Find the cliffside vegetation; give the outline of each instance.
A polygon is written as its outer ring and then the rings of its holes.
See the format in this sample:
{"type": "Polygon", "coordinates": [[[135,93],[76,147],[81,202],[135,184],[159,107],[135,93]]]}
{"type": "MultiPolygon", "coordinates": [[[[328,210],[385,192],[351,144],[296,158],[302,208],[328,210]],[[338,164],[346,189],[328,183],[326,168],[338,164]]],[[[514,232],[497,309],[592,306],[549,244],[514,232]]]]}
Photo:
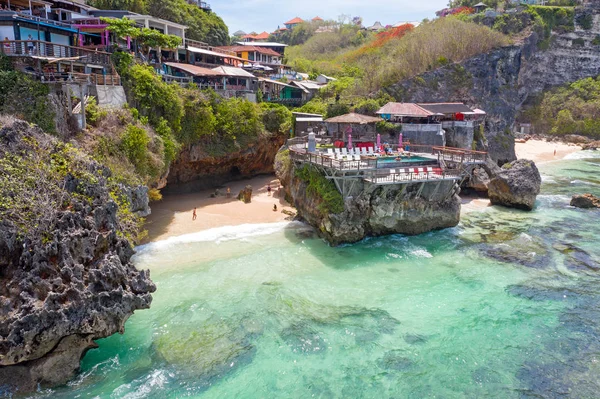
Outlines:
{"type": "Polygon", "coordinates": [[[522,122],[528,122],[533,124],[537,133],[557,135],[578,134],[593,138],[600,139],[600,77],[584,79],[562,87],[543,93],[533,104],[522,113],[519,119],[522,122]]]}
{"type": "Polygon", "coordinates": [[[212,45],[225,45],[229,44],[229,37],[228,28],[220,17],[212,12],[205,12],[197,6],[189,3],[184,0],[91,0],[89,4],[100,9],[119,10],[127,10],[143,14],[147,14],[170,21],[188,26],[189,28],[186,32],[186,37],[190,39],[202,41],[212,45]]]}
{"type": "Polygon", "coordinates": [[[334,76],[338,79],[321,91],[316,98],[301,108],[303,112],[325,113],[329,118],[352,110],[369,114],[393,98],[380,92],[380,89],[430,70],[469,58],[497,47],[509,44],[510,38],[488,27],[470,22],[463,21],[456,17],[447,17],[424,23],[415,29],[407,25],[381,32],[371,37],[366,37],[355,43],[347,33],[341,32],[322,33],[311,38],[303,46],[294,46],[286,49],[287,62],[296,66],[299,70],[313,74],[322,73],[334,76]],[[374,99],[372,93],[378,93],[374,99]]]}
{"type": "Polygon", "coordinates": [[[308,165],[303,165],[303,166],[295,170],[295,175],[302,181],[307,184],[307,193],[312,196],[314,196],[320,200],[320,204],[318,206],[318,210],[324,214],[337,214],[344,211],[344,202],[342,196],[336,187],[334,182],[325,178],[320,172],[308,165]]]}

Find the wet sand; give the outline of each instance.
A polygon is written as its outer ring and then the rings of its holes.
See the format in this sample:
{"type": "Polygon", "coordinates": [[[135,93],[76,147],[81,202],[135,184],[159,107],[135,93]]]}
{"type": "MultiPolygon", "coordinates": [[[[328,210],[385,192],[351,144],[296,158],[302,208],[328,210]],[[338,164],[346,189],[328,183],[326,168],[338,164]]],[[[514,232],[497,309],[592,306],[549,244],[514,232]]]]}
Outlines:
{"type": "Polygon", "coordinates": [[[231,187],[231,198],[226,198],[226,188],[219,190],[221,195],[215,199],[210,197],[216,190],[206,190],[190,194],[165,195],[161,201],[151,203],[152,214],[147,218],[145,227],[148,231],[148,236],[143,242],[159,241],[170,237],[193,233],[218,227],[260,223],[272,223],[284,221],[288,216],[281,210],[295,211],[284,199],[283,190],[275,176],[263,176],[252,179],[235,182],[225,185],[231,187]],[[237,194],[247,185],[251,185],[253,189],[252,203],[246,204],[237,199],[237,194]],[[197,207],[197,219],[193,222],[192,217],[194,207],[197,207]],[[267,192],[267,184],[270,184],[272,189],[271,197],[267,192]],[[273,212],[273,205],[277,205],[277,212],[273,212]]]}

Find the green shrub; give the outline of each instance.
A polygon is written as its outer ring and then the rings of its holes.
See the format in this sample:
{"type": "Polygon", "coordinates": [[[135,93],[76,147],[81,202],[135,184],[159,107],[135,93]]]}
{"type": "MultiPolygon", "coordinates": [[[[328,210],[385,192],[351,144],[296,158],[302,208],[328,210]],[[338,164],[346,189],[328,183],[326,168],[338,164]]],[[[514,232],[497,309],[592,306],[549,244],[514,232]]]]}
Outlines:
{"type": "Polygon", "coordinates": [[[85,108],[86,118],[86,122],[93,126],[98,126],[101,120],[107,116],[107,111],[102,109],[98,106],[95,98],[89,100],[86,104],[85,108]]]}
{"type": "Polygon", "coordinates": [[[325,214],[338,214],[344,211],[344,201],[342,196],[336,187],[334,182],[325,178],[323,175],[309,165],[305,165],[295,170],[295,174],[299,179],[307,184],[307,193],[310,195],[314,195],[320,199],[320,203],[318,206],[318,210],[325,214]]]}
{"type": "Polygon", "coordinates": [[[576,20],[578,25],[582,27],[581,28],[585,30],[589,30],[592,29],[593,25],[593,15],[590,13],[586,13],[578,16],[576,20]]]}
{"type": "Polygon", "coordinates": [[[272,133],[286,133],[290,131],[292,124],[292,112],[283,105],[275,104],[261,103],[262,115],[262,121],[266,130],[272,133]]]}
{"type": "Polygon", "coordinates": [[[143,175],[147,174],[149,152],[148,147],[150,140],[146,132],[143,128],[130,124],[126,128],[121,140],[121,148],[129,160],[134,166],[138,174],[143,175]]]}

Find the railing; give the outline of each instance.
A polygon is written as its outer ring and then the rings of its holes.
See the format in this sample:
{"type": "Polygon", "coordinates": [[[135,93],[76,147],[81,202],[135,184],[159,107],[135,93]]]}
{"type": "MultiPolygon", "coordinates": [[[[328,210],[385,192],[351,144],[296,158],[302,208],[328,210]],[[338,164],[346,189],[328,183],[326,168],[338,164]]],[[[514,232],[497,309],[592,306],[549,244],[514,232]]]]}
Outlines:
{"type": "Polygon", "coordinates": [[[485,163],[487,160],[487,152],[470,150],[448,147],[433,147],[433,152],[445,161],[457,162],[462,163],[485,163]]]}
{"type": "Polygon", "coordinates": [[[164,74],[166,75],[160,75],[163,81],[167,83],[177,83],[181,85],[189,84],[193,82],[193,78],[192,77],[180,76],[168,75],[164,74]]]}
{"type": "Polygon", "coordinates": [[[480,122],[476,121],[443,121],[442,123],[442,127],[444,128],[461,127],[475,127],[480,122]]]}
{"type": "Polygon", "coordinates": [[[265,100],[265,101],[275,103],[285,104],[294,105],[299,105],[303,103],[303,99],[299,98],[270,98],[265,100]]]}
{"type": "Polygon", "coordinates": [[[121,85],[121,79],[119,75],[114,74],[110,75],[94,74],[88,74],[72,72],[63,72],[59,73],[53,72],[31,72],[27,73],[43,83],[55,83],[59,82],[74,83],[81,83],[85,84],[119,86],[121,85]]]}
{"type": "Polygon", "coordinates": [[[32,15],[28,13],[20,12],[16,12],[4,10],[0,10],[0,14],[4,13],[8,14],[37,23],[40,22],[53,25],[55,26],[69,28],[73,27],[68,23],[61,22],[46,18],[32,15]]]}
{"type": "Polygon", "coordinates": [[[83,48],[64,45],[44,41],[32,40],[16,40],[12,41],[0,41],[0,53],[9,56],[36,56],[56,58],[83,58],[86,63],[105,65],[110,65],[110,54],[105,52],[88,50],[83,48]]]}
{"type": "Polygon", "coordinates": [[[459,180],[461,175],[459,170],[443,170],[440,168],[435,168],[432,170],[424,170],[427,168],[421,168],[423,171],[415,171],[414,168],[406,168],[402,169],[395,169],[381,170],[365,172],[363,178],[370,183],[379,184],[392,184],[416,182],[421,182],[447,180],[459,180]]]}

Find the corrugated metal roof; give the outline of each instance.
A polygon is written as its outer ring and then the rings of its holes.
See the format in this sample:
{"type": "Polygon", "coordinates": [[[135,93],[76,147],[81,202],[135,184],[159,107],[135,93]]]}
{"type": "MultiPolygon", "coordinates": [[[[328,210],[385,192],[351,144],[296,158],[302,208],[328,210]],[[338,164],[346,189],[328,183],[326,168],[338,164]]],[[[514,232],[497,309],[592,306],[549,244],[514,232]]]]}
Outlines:
{"type": "Polygon", "coordinates": [[[193,65],[180,63],[170,62],[166,62],[165,64],[174,68],[179,69],[183,71],[191,74],[195,76],[223,76],[223,74],[219,72],[214,70],[193,65]]]}
{"type": "Polygon", "coordinates": [[[450,114],[466,112],[474,112],[463,103],[418,103],[417,105],[426,110],[432,113],[437,114],[450,114]]]}
{"type": "Polygon", "coordinates": [[[191,46],[188,46],[186,49],[189,51],[196,53],[204,54],[221,57],[223,58],[234,59],[240,61],[248,61],[244,59],[239,57],[213,51],[199,48],[191,46]]]}
{"type": "Polygon", "coordinates": [[[220,66],[211,70],[216,71],[223,73],[222,74],[227,76],[244,77],[255,77],[255,76],[248,72],[240,68],[224,66],[220,66]]]}
{"type": "Polygon", "coordinates": [[[296,120],[298,122],[323,122],[323,121],[322,117],[297,117],[296,120]]]}

